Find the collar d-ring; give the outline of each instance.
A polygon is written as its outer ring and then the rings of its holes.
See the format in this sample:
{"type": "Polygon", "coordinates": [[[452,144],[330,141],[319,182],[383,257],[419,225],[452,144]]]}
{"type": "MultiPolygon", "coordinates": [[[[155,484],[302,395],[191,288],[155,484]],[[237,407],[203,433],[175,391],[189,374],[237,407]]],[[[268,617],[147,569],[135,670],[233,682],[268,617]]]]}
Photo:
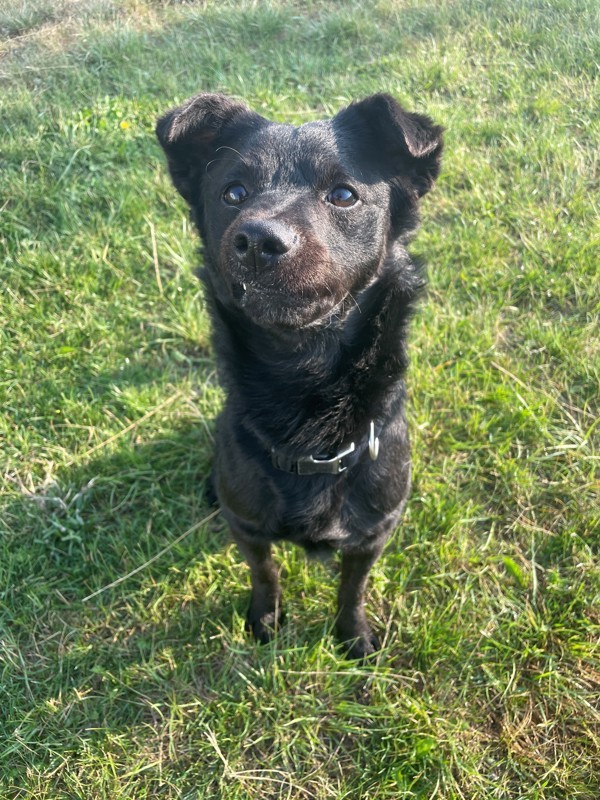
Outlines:
{"type": "Polygon", "coordinates": [[[380,444],[379,439],[375,434],[375,428],[374,423],[375,422],[371,421],[369,431],[369,444],[368,442],[369,453],[371,460],[374,461],[378,458],[380,444]]]}

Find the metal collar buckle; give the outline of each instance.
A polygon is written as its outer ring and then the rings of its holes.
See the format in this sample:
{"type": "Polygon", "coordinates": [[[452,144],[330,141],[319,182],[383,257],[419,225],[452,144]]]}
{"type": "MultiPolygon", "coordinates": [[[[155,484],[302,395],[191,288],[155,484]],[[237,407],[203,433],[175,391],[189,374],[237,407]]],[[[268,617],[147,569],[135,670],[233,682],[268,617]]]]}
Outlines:
{"type": "Polygon", "coordinates": [[[310,456],[301,458],[297,460],[297,474],[301,475],[306,474],[331,474],[335,475],[339,474],[347,469],[347,465],[343,463],[343,459],[355,451],[355,445],[353,441],[347,449],[339,453],[334,457],[329,459],[310,456]]]}

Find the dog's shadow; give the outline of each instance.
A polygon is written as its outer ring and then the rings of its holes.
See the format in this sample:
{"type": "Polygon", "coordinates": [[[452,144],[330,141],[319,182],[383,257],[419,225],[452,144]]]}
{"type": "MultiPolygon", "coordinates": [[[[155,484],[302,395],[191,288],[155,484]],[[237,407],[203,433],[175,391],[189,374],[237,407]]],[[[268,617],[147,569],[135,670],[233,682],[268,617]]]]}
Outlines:
{"type": "MultiPolygon", "coordinates": [[[[207,485],[210,472],[212,420],[205,425],[188,419],[141,441],[144,426],[99,449],[84,463],[61,468],[55,475],[32,488],[27,486],[5,507],[0,531],[12,570],[3,592],[3,605],[9,617],[12,640],[25,658],[43,626],[45,633],[44,659],[52,672],[53,659],[59,659],[65,675],[74,676],[82,666],[75,655],[85,640],[111,661],[118,656],[121,665],[135,658],[145,639],[176,645],[178,639],[190,643],[193,627],[204,612],[203,592],[215,578],[214,555],[228,545],[224,524],[207,499],[207,485]],[[71,646],[54,647],[65,635],[71,646]],[[201,574],[205,563],[210,562],[208,574],[201,574]]],[[[231,625],[231,599],[220,609],[214,593],[210,600],[210,621],[212,628],[231,625]]],[[[232,547],[231,570],[239,558],[232,547]]],[[[201,640],[197,633],[194,639],[197,649],[201,640]]]]}

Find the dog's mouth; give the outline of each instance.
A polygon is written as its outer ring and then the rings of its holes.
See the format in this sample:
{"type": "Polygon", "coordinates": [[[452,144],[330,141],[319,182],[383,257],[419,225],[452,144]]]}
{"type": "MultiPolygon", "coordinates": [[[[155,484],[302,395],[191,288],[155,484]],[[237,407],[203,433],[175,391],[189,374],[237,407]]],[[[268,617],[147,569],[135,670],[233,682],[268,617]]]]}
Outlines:
{"type": "Polygon", "coordinates": [[[244,282],[233,282],[231,285],[231,292],[234,299],[239,305],[243,304],[245,297],[247,293],[247,284],[244,282]]]}
{"type": "Polygon", "coordinates": [[[346,295],[338,296],[331,292],[314,292],[310,294],[291,293],[281,286],[268,286],[249,280],[232,279],[229,283],[229,292],[234,305],[250,319],[261,327],[276,329],[298,329],[323,324],[328,324],[344,302],[346,295]]]}

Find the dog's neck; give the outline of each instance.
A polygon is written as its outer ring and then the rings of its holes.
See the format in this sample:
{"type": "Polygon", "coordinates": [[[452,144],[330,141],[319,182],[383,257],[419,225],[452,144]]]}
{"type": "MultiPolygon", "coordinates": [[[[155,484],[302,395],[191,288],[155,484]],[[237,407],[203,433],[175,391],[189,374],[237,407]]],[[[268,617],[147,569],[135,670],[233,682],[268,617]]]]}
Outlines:
{"type": "Polygon", "coordinates": [[[370,421],[375,420],[380,428],[388,417],[395,413],[404,396],[403,375],[408,362],[404,348],[405,334],[413,303],[423,283],[413,271],[411,281],[396,268],[390,268],[352,302],[353,309],[325,327],[312,327],[283,334],[259,327],[216,302],[213,311],[217,356],[228,397],[228,405],[240,415],[240,424],[249,429],[268,447],[284,448],[293,452],[334,452],[351,440],[368,436],[370,421]]]}

